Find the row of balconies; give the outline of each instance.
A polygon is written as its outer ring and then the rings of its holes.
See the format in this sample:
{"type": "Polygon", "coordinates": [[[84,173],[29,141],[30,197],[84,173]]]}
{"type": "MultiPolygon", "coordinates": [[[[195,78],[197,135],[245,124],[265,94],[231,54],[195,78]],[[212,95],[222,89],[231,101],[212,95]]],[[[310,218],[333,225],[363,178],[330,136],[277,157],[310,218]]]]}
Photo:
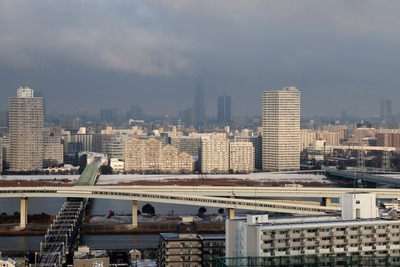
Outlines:
{"type": "Polygon", "coordinates": [[[165,248],[201,248],[202,246],[199,242],[199,244],[188,243],[190,244],[174,243],[165,243],[165,248]]]}
{"type": "MultiPolygon", "coordinates": [[[[348,245],[357,244],[357,248],[361,249],[365,247],[371,248],[372,247],[377,250],[388,249],[393,249],[400,248],[400,244],[395,245],[389,242],[383,245],[379,245],[373,241],[366,241],[359,239],[352,239],[352,241],[340,240],[335,240],[340,242],[333,242],[333,243],[329,240],[322,240],[310,241],[304,242],[306,241],[296,242],[286,242],[276,243],[262,244],[260,249],[275,249],[295,247],[302,247],[302,248],[310,246],[315,246],[319,247],[324,246],[330,246],[333,248],[338,245],[344,245],[345,248],[352,247],[348,245]],[[366,246],[370,243],[374,244],[370,246],[366,246]]],[[[379,242],[382,243],[384,242],[379,242]]]]}
{"type": "Polygon", "coordinates": [[[168,256],[177,255],[201,255],[202,253],[202,251],[200,250],[177,250],[174,249],[170,250],[166,250],[164,251],[164,255],[170,255],[168,256]]]}

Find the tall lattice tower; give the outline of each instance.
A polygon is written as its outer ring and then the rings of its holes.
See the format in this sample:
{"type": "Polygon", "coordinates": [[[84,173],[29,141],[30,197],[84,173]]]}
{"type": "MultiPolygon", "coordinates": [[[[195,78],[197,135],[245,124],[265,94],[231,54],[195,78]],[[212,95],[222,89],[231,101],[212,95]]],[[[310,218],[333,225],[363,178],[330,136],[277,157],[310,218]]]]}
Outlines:
{"type": "Polygon", "coordinates": [[[382,164],[381,169],[382,167],[382,172],[386,172],[390,171],[390,153],[388,149],[389,142],[388,137],[389,139],[387,130],[385,130],[384,137],[384,147],[382,153],[382,164]]]}

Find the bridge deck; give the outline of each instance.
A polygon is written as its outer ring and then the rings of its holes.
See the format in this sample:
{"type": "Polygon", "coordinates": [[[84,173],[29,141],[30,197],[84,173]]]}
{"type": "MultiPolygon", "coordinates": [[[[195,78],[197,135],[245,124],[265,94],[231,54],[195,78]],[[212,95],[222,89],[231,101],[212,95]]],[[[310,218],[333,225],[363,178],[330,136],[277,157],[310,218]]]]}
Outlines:
{"type": "Polygon", "coordinates": [[[92,163],[87,165],[82,173],[78,179],[75,183],[75,186],[90,186],[95,184],[97,179],[99,175],[99,168],[101,164],[101,158],[95,158],[92,163]]]}
{"type": "Polygon", "coordinates": [[[332,177],[332,176],[345,179],[358,180],[389,185],[400,186],[400,179],[395,177],[390,177],[368,173],[352,172],[348,171],[336,170],[330,170],[326,169],[326,175],[332,177]]]}

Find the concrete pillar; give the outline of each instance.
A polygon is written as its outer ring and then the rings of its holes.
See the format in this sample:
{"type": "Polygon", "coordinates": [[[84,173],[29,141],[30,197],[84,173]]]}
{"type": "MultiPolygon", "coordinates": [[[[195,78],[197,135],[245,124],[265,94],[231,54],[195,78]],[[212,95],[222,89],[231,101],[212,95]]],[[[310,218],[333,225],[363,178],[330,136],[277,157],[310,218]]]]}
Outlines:
{"type": "Polygon", "coordinates": [[[325,197],[323,198],[322,199],[322,206],[330,206],[331,204],[331,198],[329,197],[325,197]]]}
{"type": "Polygon", "coordinates": [[[21,197],[20,200],[20,226],[21,228],[25,228],[26,227],[28,222],[27,223],[28,213],[28,198],[26,197],[21,197]]]}
{"type": "Polygon", "coordinates": [[[137,220],[138,203],[138,201],[134,200],[132,202],[132,224],[133,228],[137,228],[138,223],[137,220]]]}
{"type": "Polygon", "coordinates": [[[228,219],[234,219],[235,217],[235,209],[233,208],[228,208],[228,219]]]}

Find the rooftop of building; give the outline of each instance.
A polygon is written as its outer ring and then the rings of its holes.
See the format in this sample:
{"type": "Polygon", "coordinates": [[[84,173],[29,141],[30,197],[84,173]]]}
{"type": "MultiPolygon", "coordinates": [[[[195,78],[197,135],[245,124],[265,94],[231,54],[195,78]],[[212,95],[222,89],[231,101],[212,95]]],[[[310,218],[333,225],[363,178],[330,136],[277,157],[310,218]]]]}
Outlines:
{"type": "MultiPolygon", "coordinates": [[[[276,230],[282,229],[295,228],[314,228],[315,226],[322,227],[331,227],[332,225],[339,226],[350,226],[371,225],[371,226],[379,224],[400,224],[400,220],[390,220],[383,218],[378,217],[376,218],[371,218],[348,220],[344,220],[339,216],[318,216],[286,217],[282,218],[261,220],[257,222],[249,220],[249,218],[241,218],[236,220],[246,221],[248,225],[253,225],[257,227],[267,228],[270,227],[276,230]]],[[[250,217],[256,217],[254,214],[250,217]]]]}
{"type": "Polygon", "coordinates": [[[74,257],[76,259],[84,259],[101,258],[107,258],[109,257],[107,251],[105,250],[92,250],[94,251],[86,252],[82,252],[78,254],[75,254],[74,257]]]}

